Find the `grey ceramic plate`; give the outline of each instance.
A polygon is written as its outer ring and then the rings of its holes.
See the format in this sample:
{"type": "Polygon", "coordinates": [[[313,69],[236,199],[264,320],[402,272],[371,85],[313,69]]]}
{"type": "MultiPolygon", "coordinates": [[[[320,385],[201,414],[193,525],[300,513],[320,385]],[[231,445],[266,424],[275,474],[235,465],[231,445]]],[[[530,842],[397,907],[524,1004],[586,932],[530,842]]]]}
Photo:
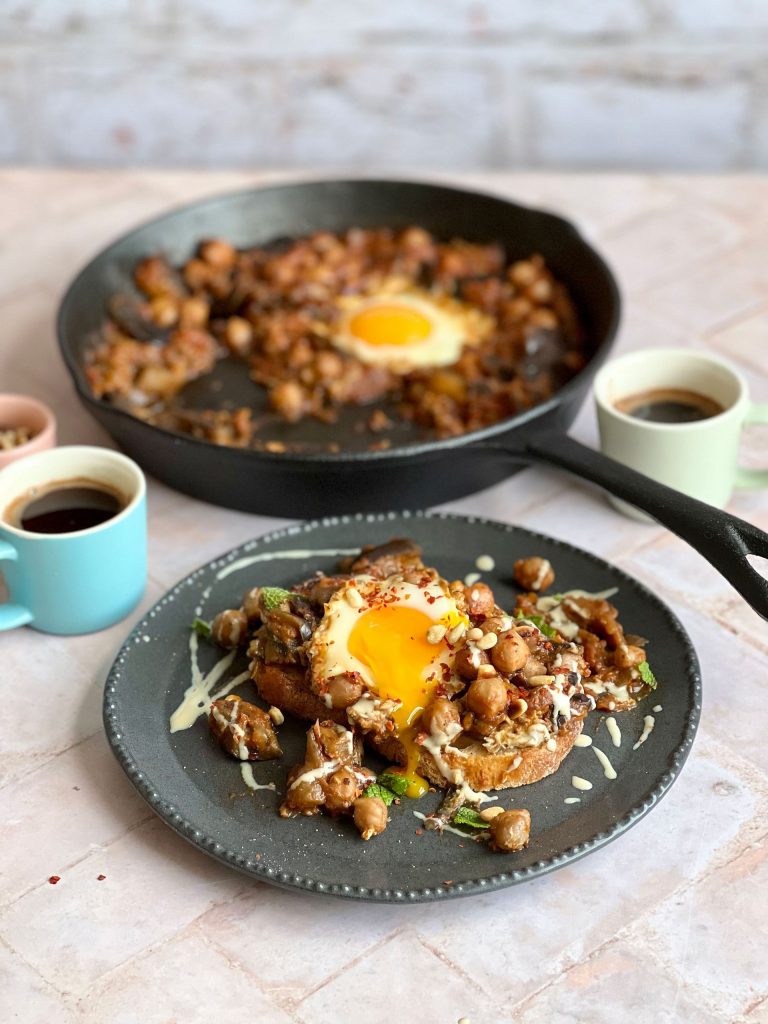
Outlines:
{"type": "MultiPolygon", "coordinates": [[[[104,720],[115,755],[142,796],[171,827],[209,855],[260,880],[286,887],[373,901],[415,902],[468,895],[522,882],[576,860],[616,838],[651,810],[674,782],[691,747],[700,714],[700,677],[697,659],[688,636],[675,616],[643,585],[597,557],[562,542],[515,527],[479,519],[418,512],[340,517],[302,524],[255,539],[190,574],[161,599],[125,641],[110,672],[105,689],[104,720]],[[434,793],[417,802],[402,801],[384,835],[363,844],[350,822],[320,818],[281,820],[276,812],[288,767],[302,758],[306,723],[286,722],[279,732],[286,755],[283,761],[252,765],[257,782],[277,785],[254,793],[245,785],[239,766],[212,743],[203,717],[187,730],[170,734],[169,719],[191,681],[190,624],[197,614],[209,620],[221,608],[239,604],[242,593],[252,585],[289,585],[319,569],[332,570],[340,552],[397,536],[411,536],[424,547],[424,559],[448,578],[464,578],[480,554],[492,555],[497,569],[483,575],[504,607],[510,605],[516,588],[510,574],[514,559],[535,554],[549,558],[557,573],[556,588],[596,591],[618,586],[614,599],[626,630],[650,638],[648,657],[660,682],[659,690],[638,708],[618,716],[624,740],[618,749],[611,744],[602,714],[592,713],[585,730],[610,757],[619,775],[615,782],[606,779],[591,748],[575,748],[557,774],[533,786],[501,794],[504,806],[527,806],[532,816],[531,842],[525,851],[504,855],[491,853],[485,845],[451,834],[417,833],[420,823],[412,811],[430,811],[440,800],[434,793]],[[657,703],[664,706],[646,743],[636,751],[631,748],[643,729],[643,716],[657,703]],[[573,773],[593,781],[593,790],[580,794],[570,785],[573,773]],[[565,797],[581,796],[581,803],[565,804],[565,797]]],[[[203,640],[196,655],[202,672],[209,671],[222,653],[203,640]]],[[[253,700],[254,691],[247,680],[236,691],[253,700]]],[[[236,675],[246,666],[234,661],[223,679],[236,675]]]]}

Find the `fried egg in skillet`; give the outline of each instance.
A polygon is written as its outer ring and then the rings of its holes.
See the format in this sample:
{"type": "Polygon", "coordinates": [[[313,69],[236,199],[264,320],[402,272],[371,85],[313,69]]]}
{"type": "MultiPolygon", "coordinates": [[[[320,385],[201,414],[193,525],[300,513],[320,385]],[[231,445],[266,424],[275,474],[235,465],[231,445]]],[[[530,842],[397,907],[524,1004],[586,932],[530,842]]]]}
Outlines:
{"type": "Polygon", "coordinates": [[[385,367],[395,373],[406,373],[417,368],[451,365],[457,361],[465,347],[482,341],[493,327],[493,320],[476,308],[452,298],[435,295],[423,290],[391,291],[397,286],[393,283],[383,285],[374,295],[343,296],[337,301],[341,314],[330,340],[335,347],[367,364],[385,367]]]}

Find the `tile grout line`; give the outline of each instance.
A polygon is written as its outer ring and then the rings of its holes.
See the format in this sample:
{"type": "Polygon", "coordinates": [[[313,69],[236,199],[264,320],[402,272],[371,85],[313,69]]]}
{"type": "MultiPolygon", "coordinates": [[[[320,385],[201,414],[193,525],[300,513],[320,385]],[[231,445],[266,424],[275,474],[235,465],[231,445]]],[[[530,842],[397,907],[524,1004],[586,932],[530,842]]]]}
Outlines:
{"type": "MultiPolygon", "coordinates": [[[[708,878],[717,871],[723,870],[735,862],[752,848],[768,838],[768,832],[740,852],[733,858],[710,872],[706,872],[696,879],[690,879],[661,899],[653,907],[647,908],[630,922],[622,927],[610,938],[600,943],[584,956],[560,973],[516,1003],[508,1004],[513,1011],[522,1010],[544,992],[556,985],[572,971],[593,961],[607,949],[613,945],[631,937],[633,931],[663,903],[690,892],[698,883],[708,878]]],[[[654,954],[654,957],[668,975],[677,982],[679,976],[654,954]]],[[[703,1008],[709,1010],[710,1006],[705,1003],[703,1008]]],[[[649,945],[648,950],[653,954],[653,949],[649,945]]]]}
{"type": "Polygon", "coordinates": [[[231,900],[224,900],[220,902],[214,901],[196,918],[180,927],[174,932],[151,943],[120,961],[101,973],[95,983],[87,985],[82,991],[68,993],[76,1002],[79,1007],[83,1000],[91,997],[93,992],[97,990],[101,992],[105,990],[104,979],[110,980],[115,973],[143,959],[156,953],[167,945],[190,932],[200,918],[218,906],[226,905],[231,900]]]}
{"type": "Polygon", "coordinates": [[[260,978],[245,964],[235,957],[223,946],[208,936],[203,928],[201,920],[197,920],[194,925],[194,930],[199,936],[201,941],[221,957],[230,967],[244,975],[249,979],[256,982],[256,986],[263,996],[268,999],[275,1008],[287,1014],[294,1020],[295,1024],[301,1024],[301,1019],[294,1013],[294,1007],[283,1001],[272,992],[264,987],[260,978]]]}
{"type": "Polygon", "coordinates": [[[297,1011],[306,1000],[346,972],[393,940],[409,932],[413,933],[413,926],[409,923],[398,927],[357,955],[329,975],[314,987],[308,990],[296,1004],[297,1011]]]}
{"type": "MultiPolygon", "coordinates": [[[[151,811],[147,815],[117,835],[110,837],[106,843],[94,844],[94,846],[58,869],[63,872],[72,870],[81,864],[98,849],[105,852],[111,849],[115,844],[154,819],[155,815],[151,811]]],[[[9,902],[0,904],[0,923],[7,912],[13,908],[20,900],[50,884],[47,879],[42,882],[31,885],[20,894],[12,898],[9,902]]]]}
{"type": "Polygon", "coordinates": [[[477,991],[483,998],[492,1000],[495,1006],[501,1010],[503,1007],[496,999],[493,994],[488,992],[464,970],[462,966],[454,962],[444,953],[440,949],[433,947],[429,941],[423,936],[416,925],[415,930],[415,936],[421,945],[454,973],[464,979],[465,983],[477,991]]]}

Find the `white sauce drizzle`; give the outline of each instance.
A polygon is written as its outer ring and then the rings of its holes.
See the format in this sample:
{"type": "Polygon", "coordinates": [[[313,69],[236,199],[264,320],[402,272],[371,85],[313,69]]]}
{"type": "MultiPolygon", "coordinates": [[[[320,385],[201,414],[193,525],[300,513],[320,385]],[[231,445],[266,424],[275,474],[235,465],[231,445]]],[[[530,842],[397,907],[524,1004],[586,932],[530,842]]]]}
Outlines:
{"type": "Polygon", "coordinates": [[[191,629],[189,643],[192,682],[185,692],[182,701],[170,717],[170,733],[189,729],[202,715],[206,715],[210,708],[212,701],[228,694],[231,690],[249,677],[249,672],[244,672],[226,683],[213,695],[213,689],[233,662],[236,651],[231,651],[225,655],[204,675],[200,670],[197,658],[198,646],[198,635],[191,629]]]}
{"type": "Polygon", "coordinates": [[[573,744],[578,747],[588,747],[592,745],[592,739],[589,735],[579,734],[573,744]]]}
{"type": "Polygon", "coordinates": [[[617,774],[606,754],[601,750],[595,746],[592,746],[593,751],[602,765],[605,777],[611,780],[617,779],[617,774]]]}
{"type": "MultiPolygon", "coordinates": [[[[444,778],[457,787],[465,802],[479,804],[497,799],[496,795],[490,797],[487,793],[474,791],[465,780],[461,769],[455,769],[448,765],[443,756],[443,748],[448,748],[451,742],[462,730],[461,723],[452,723],[447,731],[434,733],[428,736],[423,740],[422,745],[431,755],[444,778]]],[[[451,747],[451,751],[461,755],[460,750],[451,747]]]]}
{"type": "Polygon", "coordinates": [[[467,574],[464,578],[464,582],[465,586],[471,587],[480,580],[480,573],[473,572],[467,574]]]}
{"type": "Polygon", "coordinates": [[[308,770],[297,777],[290,785],[289,790],[293,790],[297,786],[302,783],[306,782],[310,783],[331,774],[340,764],[339,760],[334,759],[324,763],[317,768],[308,770]]]}
{"type": "Polygon", "coordinates": [[[491,555],[483,554],[478,556],[475,562],[476,568],[482,572],[491,572],[495,567],[495,561],[491,555]]]}
{"type": "Polygon", "coordinates": [[[633,746],[633,750],[637,749],[645,742],[655,726],[655,718],[651,715],[646,715],[644,718],[644,725],[642,733],[638,740],[633,746]]]}
{"type": "Polygon", "coordinates": [[[564,804],[575,804],[581,802],[581,798],[577,797],[568,797],[564,799],[564,804]]]}
{"type": "Polygon", "coordinates": [[[562,715],[568,721],[572,718],[570,697],[564,693],[555,685],[548,687],[553,699],[553,721],[557,724],[558,716],[562,715]]]}
{"type": "MultiPolygon", "coordinates": [[[[207,714],[213,701],[226,695],[239,684],[249,678],[248,671],[227,682],[214,695],[213,690],[234,659],[236,651],[231,651],[222,657],[206,675],[201,672],[198,661],[199,636],[194,630],[190,630],[189,647],[192,682],[185,692],[183,699],[170,718],[170,733],[190,728],[202,716],[207,714]]],[[[316,556],[338,557],[358,553],[356,549],[304,549],[261,552],[232,562],[217,573],[216,579],[221,580],[233,573],[254,564],[279,559],[299,559],[316,556]]],[[[210,585],[201,593],[201,602],[196,609],[196,615],[202,615],[202,602],[207,599],[211,591],[210,585]]]]}
{"type": "Polygon", "coordinates": [[[541,587],[547,574],[548,574],[551,569],[551,564],[547,559],[542,559],[541,565],[538,573],[535,579],[532,583],[532,589],[538,591],[541,587]]]}
{"type": "MultiPolygon", "coordinates": [[[[462,838],[477,842],[479,838],[445,824],[441,828],[433,830],[437,832],[450,832],[461,837],[462,838]]],[[[422,821],[426,821],[429,816],[417,811],[412,811],[413,815],[422,821]]]]}
{"type": "Polygon", "coordinates": [[[359,548],[351,549],[319,549],[268,551],[239,559],[226,566],[217,573],[216,579],[221,580],[233,573],[257,563],[280,559],[301,559],[316,556],[336,557],[357,554],[359,553],[359,548]]]}
{"type": "Polygon", "coordinates": [[[615,748],[621,747],[622,737],[621,731],[615,719],[611,716],[606,719],[606,727],[615,748]]]}
{"type": "Polygon", "coordinates": [[[244,783],[252,790],[276,790],[276,786],[274,782],[263,784],[257,783],[254,776],[252,766],[248,761],[241,763],[241,773],[244,783]]]}
{"type": "Polygon", "coordinates": [[[655,705],[652,709],[654,713],[658,713],[662,711],[663,709],[661,705],[655,705]]]}
{"type": "Polygon", "coordinates": [[[586,791],[593,789],[592,783],[581,777],[573,775],[571,781],[573,787],[579,790],[586,791]]]}
{"type": "Polygon", "coordinates": [[[250,755],[245,740],[245,729],[236,721],[239,710],[239,702],[231,702],[230,714],[229,719],[216,708],[211,708],[212,713],[215,720],[222,730],[229,728],[233,737],[238,742],[238,749],[237,756],[242,761],[248,761],[250,755]]]}

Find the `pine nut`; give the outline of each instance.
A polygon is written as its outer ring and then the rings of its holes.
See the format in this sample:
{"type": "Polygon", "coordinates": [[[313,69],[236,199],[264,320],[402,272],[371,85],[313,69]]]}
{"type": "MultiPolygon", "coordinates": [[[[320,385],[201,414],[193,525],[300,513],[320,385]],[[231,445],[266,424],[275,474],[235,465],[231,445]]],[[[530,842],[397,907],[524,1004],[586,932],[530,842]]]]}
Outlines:
{"type": "Polygon", "coordinates": [[[492,632],[483,635],[477,642],[477,647],[482,650],[488,650],[494,647],[498,640],[497,634],[492,632]]]}
{"type": "Polygon", "coordinates": [[[426,637],[429,644],[438,644],[443,640],[446,634],[446,626],[439,624],[435,624],[427,630],[426,637]]]}

